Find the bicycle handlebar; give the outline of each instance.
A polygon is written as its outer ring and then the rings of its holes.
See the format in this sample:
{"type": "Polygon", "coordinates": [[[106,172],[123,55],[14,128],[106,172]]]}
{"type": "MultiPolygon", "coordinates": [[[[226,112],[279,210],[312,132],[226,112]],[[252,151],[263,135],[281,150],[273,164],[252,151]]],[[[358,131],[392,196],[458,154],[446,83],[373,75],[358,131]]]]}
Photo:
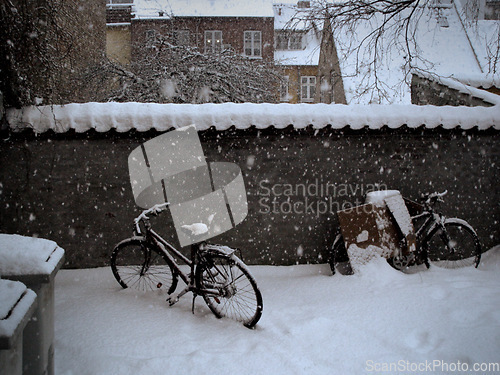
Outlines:
{"type": "Polygon", "coordinates": [[[439,202],[443,202],[445,201],[441,198],[447,194],[447,190],[443,191],[445,192],[439,193],[437,192],[424,194],[423,197],[425,200],[424,204],[428,206],[434,204],[439,201],[439,202]]]}
{"type": "Polygon", "coordinates": [[[158,204],[146,210],[145,210],[138,216],[134,219],[134,223],[136,228],[137,233],[141,233],[139,225],[139,222],[145,220],[149,220],[149,219],[148,215],[152,214],[155,215],[159,214],[161,212],[166,209],[166,208],[169,204],[169,202],[165,202],[165,203],[158,204]]]}

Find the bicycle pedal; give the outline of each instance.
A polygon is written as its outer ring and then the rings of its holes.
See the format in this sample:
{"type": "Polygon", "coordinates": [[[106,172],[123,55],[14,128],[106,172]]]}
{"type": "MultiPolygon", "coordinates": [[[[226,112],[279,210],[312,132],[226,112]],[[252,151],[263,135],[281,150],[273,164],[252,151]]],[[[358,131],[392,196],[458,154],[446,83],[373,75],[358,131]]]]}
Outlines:
{"type": "Polygon", "coordinates": [[[173,298],[167,298],[166,302],[170,305],[168,306],[172,306],[179,301],[179,298],[177,297],[173,298]]]}

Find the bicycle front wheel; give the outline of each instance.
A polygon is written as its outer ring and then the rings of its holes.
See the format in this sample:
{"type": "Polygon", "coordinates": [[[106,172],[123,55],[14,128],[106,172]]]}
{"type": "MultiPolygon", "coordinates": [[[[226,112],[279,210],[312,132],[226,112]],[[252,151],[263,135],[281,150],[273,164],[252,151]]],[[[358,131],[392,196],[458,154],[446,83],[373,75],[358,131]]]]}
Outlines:
{"type": "Polygon", "coordinates": [[[459,219],[447,219],[444,223],[444,230],[438,229],[430,239],[428,243],[428,255],[433,264],[440,267],[447,268],[455,268],[471,266],[478,267],[481,256],[481,248],[478,236],[470,225],[464,221],[459,219]]]}
{"type": "Polygon", "coordinates": [[[262,296],[253,277],[248,270],[245,264],[235,256],[230,256],[223,254],[206,254],[204,258],[203,262],[199,264],[196,270],[196,282],[198,287],[202,292],[203,297],[208,306],[217,318],[227,317],[240,322],[249,328],[253,328],[261,317],[263,306],[262,296]]]}
{"type": "Polygon", "coordinates": [[[142,291],[147,291],[162,290],[170,294],[175,290],[177,283],[177,276],[174,272],[167,257],[162,253],[159,252],[145,240],[133,238],[120,243],[114,248],[111,258],[111,267],[113,274],[120,285],[124,288],[130,288],[142,291]]]}

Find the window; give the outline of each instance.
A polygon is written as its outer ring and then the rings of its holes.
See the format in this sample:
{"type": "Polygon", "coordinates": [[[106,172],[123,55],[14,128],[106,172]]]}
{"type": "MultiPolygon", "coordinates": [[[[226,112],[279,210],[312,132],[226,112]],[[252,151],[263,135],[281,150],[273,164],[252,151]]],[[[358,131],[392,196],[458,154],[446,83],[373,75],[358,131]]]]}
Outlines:
{"type": "Polygon", "coordinates": [[[156,31],[151,29],[146,31],[146,46],[149,47],[154,47],[154,46],[156,42],[156,31]]]}
{"type": "Polygon", "coordinates": [[[310,102],[314,101],[316,84],[316,77],[314,76],[302,76],[301,79],[301,101],[304,102],[310,102]]]}
{"type": "Polygon", "coordinates": [[[262,57],[262,50],[261,45],[262,47],[261,32],[259,31],[244,31],[244,55],[251,57],[262,57]]]}
{"type": "Polygon", "coordinates": [[[189,30],[176,30],[174,33],[174,43],[179,46],[186,46],[190,45],[190,35],[189,30]]]}
{"type": "Polygon", "coordinates": [[[205,31],[205,53],[217,53],[221,51],[222,49],[222,31],[217,31],[212,30],[208,31],[205,31]]]}
{"type": "Polygon", "coordinates": [[[289,76],[284,76],[281,81],[280,94],[280,101],[284,102],[288,102],[290,100],[289,91],[289,76]]]}
{"type": "Polygon", "coordinates": [[[275,50],[302,50],[302,38],[303,34],[300,32],[294,31],[277,31],[275,34],[275,50]]]}
{"type": "Polygon", "coordinates": [[[289,49],[292,50],[301,50],[302,48],[302,34],[295,32],[293,33],[291,33],[289,37],[289,49]]]}

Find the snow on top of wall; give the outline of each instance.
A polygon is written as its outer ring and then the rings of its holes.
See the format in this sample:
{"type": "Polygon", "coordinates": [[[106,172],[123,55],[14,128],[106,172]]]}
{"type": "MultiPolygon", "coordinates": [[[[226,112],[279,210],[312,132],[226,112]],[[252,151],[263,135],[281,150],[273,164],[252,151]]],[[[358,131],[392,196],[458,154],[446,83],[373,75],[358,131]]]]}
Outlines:
{"type": "Polygon", "coordinates": [[[487,73],[470,73],[460,72],[462,73],[452,74],[450,77],[466,85],[488,89],[492,87],[500,88],[500,76],[495,76],[491,74],[487,73]]]}
{"type": "Polygon", "coordinates": [[[159,11],[163,12],[165,17],[170,17],[170,15],[179,16],[213,17],[217,16],[226,17],[273,17],[272,0],[254,0],[250,1],[244,0],[165,0],[134,0],[134,13],[136,19],[144,19],[159,18],[159,11]]]}
{"type": "Polygon", "coordinates": [[[22,236],[13,234],[0,234],[0,275],[5,276],[36,275],[50,275],[64,254],[64,250],[62,249],[53,241],[45,239],[22,236]]]}
{"type": "Polygon", "coordinates": [[[51,130],[58,133],[63,133],[73,129],[79,133],[94,129],[99,132],[106,132],[115,129],[119,132],[124,132],[134,129],[141,131],[155,130],[162,131],[194,124],[198,130],[204,130],[214,127],[218,130],[224,130],[234,126],[238,129],[245,129],[254,126],[260,129],[271,127],[284,128],[290,125],[298,129],[310,126],[319,129],[329,126],[339,129],[348,126],[354,129],[368,128],[379,129],[383,127],[398,128],[404,125],[413,128],[423,126],[430,128],[441,126],[447,129],[459,128],[500,129],[500,104],[492,107],[467,107],[400,105],[353,105],[329,104],[255,104],[251,103],[195,104],[116,103],[96,103],[70,104],[62,106],[34,106],[7,110],[7,120],[14,131],[32,128],[35,133],[41,133],[51,130]]]}
{"type": "MultiPolygon", "coordinates": [[[[458,78],[452,77],[456,79],[435,76],[437,75],[419,71],[415,71],[414,73],[421,77],[429,79],[448,87],[458,91],[458,92],[475,97],[481,99],[486,102],[491,104],[496,105],[500,104],[500,96],[475,87],[470,86],[465,84],[461,78],[459,83],[458,78]]],[[[469,79],[476,83],[479,81],[474,81],[474,75],[470,75],[469,79]]],[[[468,80],[465,77],[464,80],[468,80]]]]}

